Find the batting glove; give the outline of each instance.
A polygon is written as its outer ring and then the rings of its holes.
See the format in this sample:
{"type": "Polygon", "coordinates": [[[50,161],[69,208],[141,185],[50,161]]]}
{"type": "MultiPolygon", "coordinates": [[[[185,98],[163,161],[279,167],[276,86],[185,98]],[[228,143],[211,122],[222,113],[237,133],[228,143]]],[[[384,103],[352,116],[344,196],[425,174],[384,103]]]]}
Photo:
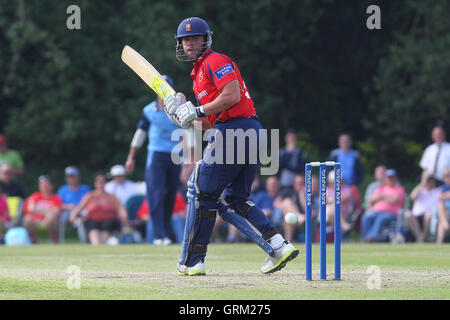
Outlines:
{"type": "Polygon", "coordinates": [[[164,101],[165,108],[167,113],[170,115],[174,115],[178,107],[186,102],[186,98],[184,94],[180,92],[175,95],[169,95],[164,101]]]}
{"type": "Polygon", "coordinates": [[[198,107],[196,107],[189,101],[179,106],[175,114],[180,123],[182,128],[188,128],[192,121],[196,120],[200,117],[205,117],[205,115],[204,110],[202,106],[198,107]]]}

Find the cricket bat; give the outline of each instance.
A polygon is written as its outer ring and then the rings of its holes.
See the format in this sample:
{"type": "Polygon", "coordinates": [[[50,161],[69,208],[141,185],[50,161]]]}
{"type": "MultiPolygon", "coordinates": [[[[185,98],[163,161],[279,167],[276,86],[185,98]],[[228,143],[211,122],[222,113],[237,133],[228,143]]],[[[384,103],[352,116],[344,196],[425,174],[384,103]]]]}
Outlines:
{"type": "Polygon", "coordinates": [[[167,96],[171,95],[175,95],[175,91],[152,65],[142,56],[130,46],[126,45],[123,49],[121,57],[123,62],[126,64],[150,87],[164,100],[167,96]]]}

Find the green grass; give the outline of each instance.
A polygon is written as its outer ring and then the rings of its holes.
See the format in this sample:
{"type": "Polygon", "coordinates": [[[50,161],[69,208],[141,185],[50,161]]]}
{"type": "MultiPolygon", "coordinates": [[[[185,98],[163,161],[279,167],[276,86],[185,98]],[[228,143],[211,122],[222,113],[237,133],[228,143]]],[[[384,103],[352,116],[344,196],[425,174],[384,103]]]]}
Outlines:
{"type": "Polygon", "coordinates": [[[450,299],[450,245],[420,244],[391,245],[387,244],[344,244],[342,255],[342,281],[333,281],[333,245],[328,247],[328,281],[318,280],[319,261],[317,244],[313,248],[313,282],[304,281],[304,250],[302,244],[297,244],[302,253],[281,271],[270,275],[262,275],[259,270],[266,255],[253,244],[210,244],[206,264],[207,275],[202,277],[184,277],[176,274],[175,269],[180,249],[179,244],[165,247],[142,245],[101,246],[97,247],[77,244],[62,245],[40,245],[21,247],[0,247],[0,299],[86,299],[241,299],[245,300],[272,299],[294,300],[305,299],[450,299]],[[68,289],[67,283],[70,276],[66,271],[70,265],[79,266],[81,273],[81,289],[68,289]],[[368,289],[367,282],[370,276],[366,268],[374,264],[380,268],[380,289],[368,289]]]}

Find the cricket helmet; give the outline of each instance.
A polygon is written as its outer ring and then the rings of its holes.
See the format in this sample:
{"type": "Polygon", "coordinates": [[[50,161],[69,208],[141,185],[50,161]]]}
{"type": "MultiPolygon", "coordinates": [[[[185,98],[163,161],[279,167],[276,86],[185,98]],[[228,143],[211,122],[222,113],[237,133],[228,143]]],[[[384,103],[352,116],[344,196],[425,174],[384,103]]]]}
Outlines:
{"type": "Polygon", "coordinates": [[[185,61],[194,61],[197,59],[212,46],[212,35],[213,33],[210,29],[208,24],[203,19],[196,17],[191,17],[183,20],[179,25],[177,30],[177,34],[174,36],[177,41],[176,50],[176,56],[178,60],[185,61]],[[184,51],[181,41],[182,38],[193,36],[197,36],[200,35],[204,35],[206,39],[203,45],[202,50],[199,56],[194,59],[190,59],[184,51]]]}

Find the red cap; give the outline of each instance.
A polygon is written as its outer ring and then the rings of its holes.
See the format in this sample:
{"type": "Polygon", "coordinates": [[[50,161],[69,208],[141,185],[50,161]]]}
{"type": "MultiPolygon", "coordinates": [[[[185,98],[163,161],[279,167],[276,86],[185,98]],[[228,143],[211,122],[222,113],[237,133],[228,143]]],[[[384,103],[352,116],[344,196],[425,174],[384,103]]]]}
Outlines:
{"type": "Polygon", "coordinates": [[[0,144],[7,144],[7,139],[4,135],[0,135],[0,144]]]}

